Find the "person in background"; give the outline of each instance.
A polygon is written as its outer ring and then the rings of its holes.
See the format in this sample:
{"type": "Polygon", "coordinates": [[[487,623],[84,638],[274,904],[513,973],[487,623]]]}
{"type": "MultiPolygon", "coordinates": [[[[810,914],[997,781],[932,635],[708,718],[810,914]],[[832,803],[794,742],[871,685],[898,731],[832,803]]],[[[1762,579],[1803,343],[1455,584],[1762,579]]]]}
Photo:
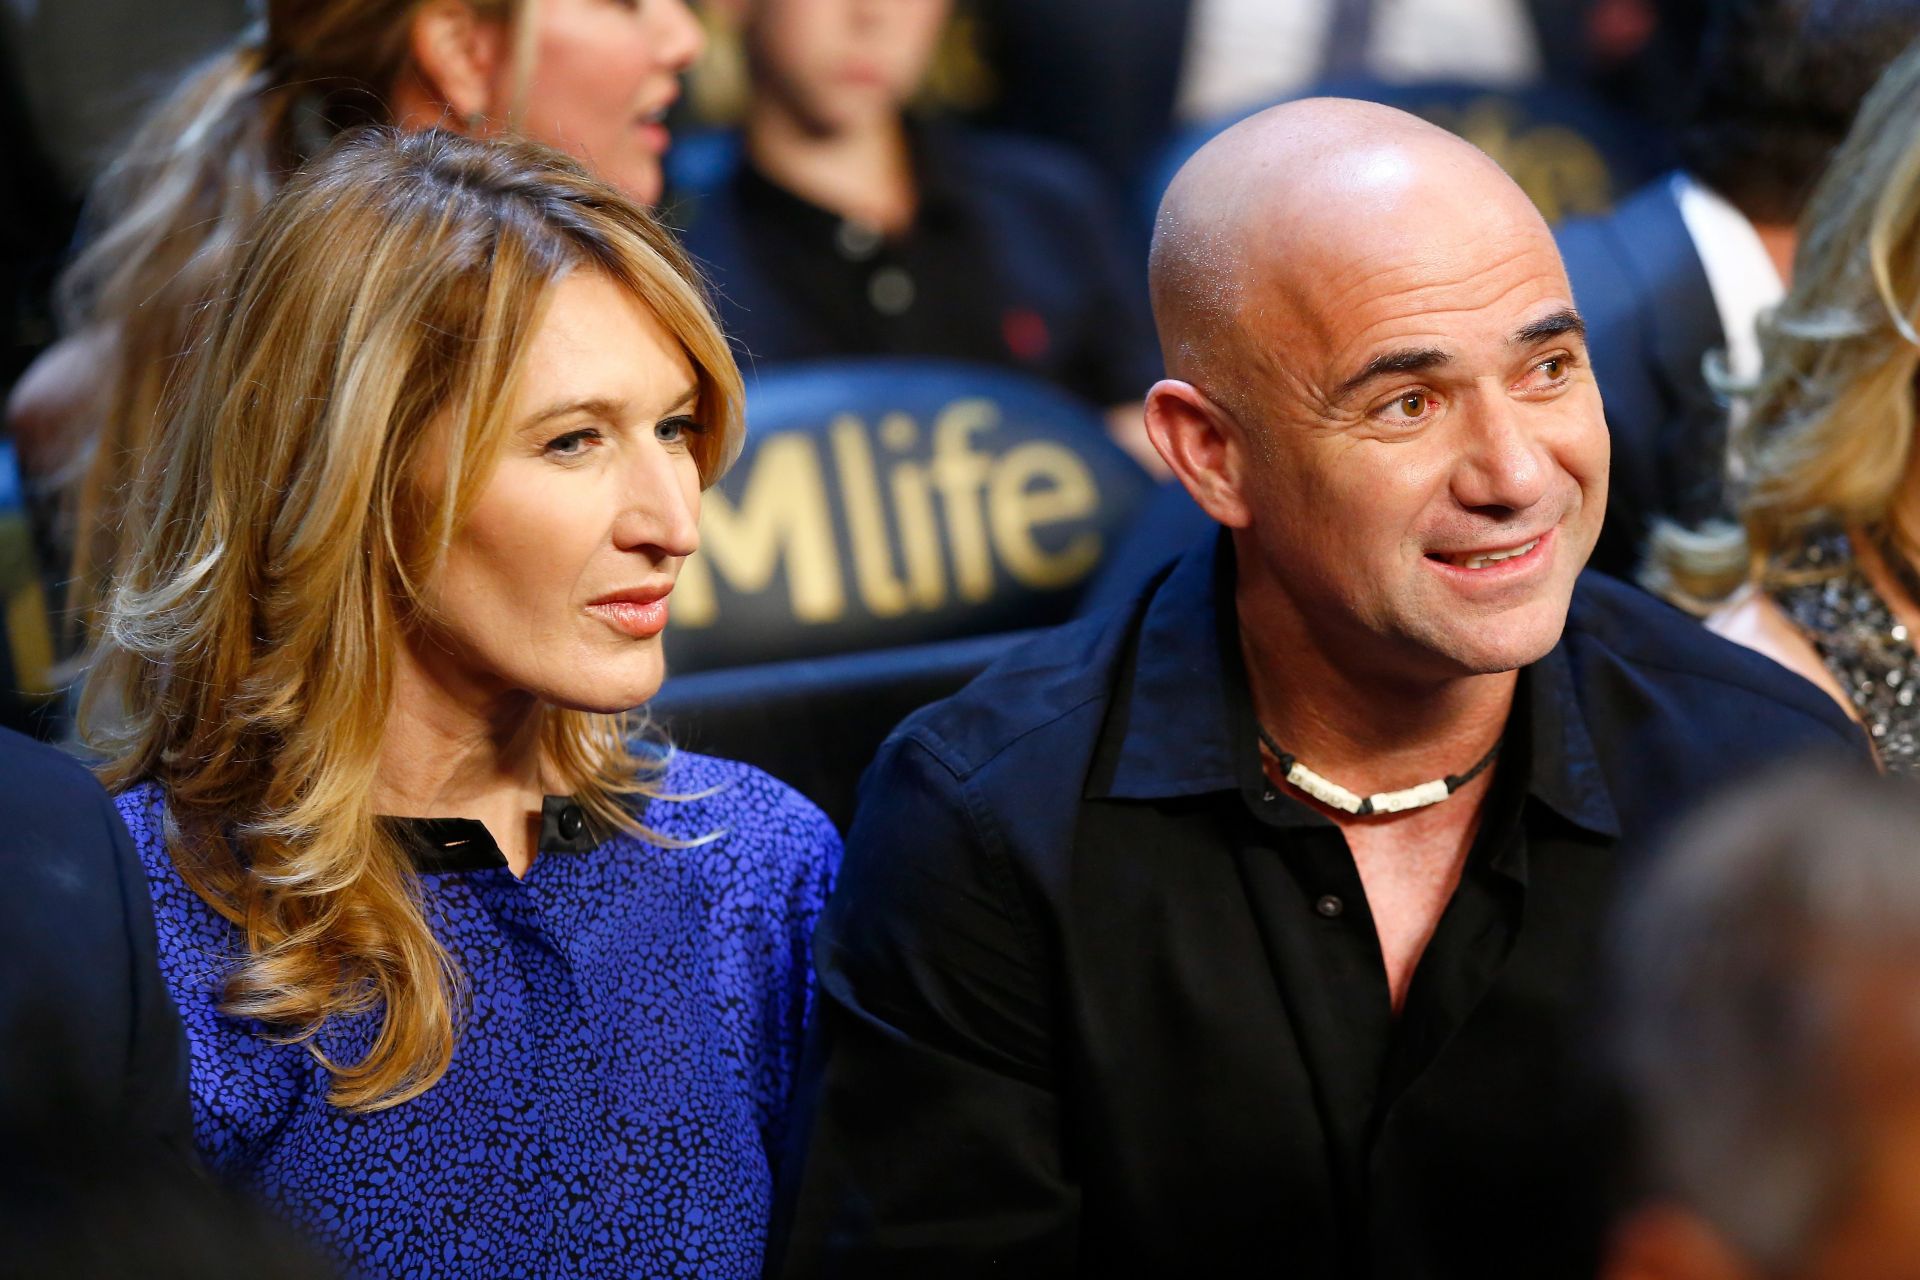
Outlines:
{"type": "Polygon", "coordinates": [[[864,355],[921,355],[971,360],[1028,370],[1106,408],[1115,439],[1157,474],[1162,464],[1145,441],[1139,400],[1160,372],[1142,282],[1125,253],[1118,215],[1097,175],[1070,153],[1046,144],[989,136],[914,117],[908,110],[949,16],[950,0],[724,0],[740,22],[753,86],[735,163],[693,195],[681,213],[687,247],[714,276],[725,329],[754,364],[864,355]]]}
{"type": "Polygon", "coordinates": [[[1647,577],[1650,586],[1708,619],[1713,630],[1765,653],[1818,685],[1869,731],[1885,769],[1920,773],[1920,658],[1912,638],[1920,632],[1920,470],[1914,447],[1920,358],[1914,318],[1920,311],[1920,42],[1899,56],[1866,100],[1848,137],[1812,197],[1800,226],[1793,288],[1761,327],[1758,386],[1741,403],[1732,449],[1739,476],[1734,502],[1739,522],[1658,529],[1647,577]]]}
{"type": "Polygon", "coordinates": [[[773,1172],[810,996],[809,939],[838,857],[839,836],[813,806],[745,765],[671,751],[628,713],[658,690],[671,590],[698,541],[699,497],[739,451],[740,379],[688,260],[641,206],[558,154],[529,143],[381,129],[350,135],[292,179],[263,211],[245,255],[225,279],[134,499],[147,535],[119,574],[88,690],[120,708],[94,740],[152,885],[163,971],[193,1043],[192,1101],[198,1150],[216,1175],[264,1198],[362,1275],[757,1276],[773,1172]]]}
{"type": "Polygon", "coordinates": [[[1920,793],[1904,782],[1793,769],[1753,782],[1699,813],[1620,904],[1610,960],[1617,1009],[1607,1046],[1636,1136],[1628,1205],[1614,1229],[1602,1280],[1911,1280],[1920,1274],[1920,862],[1914,857],[1920,793]]]}
{"type": "Polygon", "coordinates": [[[1576,299],[1587,321],[1594,368],[1606,400],[1614,447],[1609,513],[1592,567],[1623,577],[1634,575],[1657,517],[1693,524],[1727,513],[1727,409],[1715,383],[1748,384],[1759,374],[1758,320],[1782,299],[1793,270],[1797,219],[1864,97],[1886,65],[1920,30],[1920,0],[1715,0],[1709,7],[1696,92],[1678,134],[1681,168],[1631,195],[1606,216],[1566,223],[1557,232],[1576,299]]]}
{"type": "Polygon", "coordinates": [[[266,0],[260,19],[229,48],[197,67],[139,126],[92,192],[82,250],[61,282],[64,337],[31,367],[12,392],[6,411],[29,481],[62,490],[60,526],[48,540],[69,565],[67,648],[85,641],[107,579],[146,531],[124,523],[126,495],[147,448],[162,401],[212,283],[240,250],[252,216],[285,178],[343,128],[368,123],[451,127],[480,137],[519,132],[569,152],[636,201],[656,201],[668,136],[659,119],[678,95],[678,78],[704,45],[700,27],[680,0],[266,0]]]}
{"type": "Polygon", "coordinates": [[[776,1276],[1573,1276],[1591,1273],[1606,1145],[1578,1051],[1602,922],[1619,868],[1692,801],[1778,757],[1823,749],[1865,762],[1862,736],[1815,688],[1636,590],[1581,571],[1605,511],[1607,431],[1564,272],[1539,212],[1488,156],[1440,129],[1379,105],[1320,98],[1253,115],[1211,140],[1178,174],[1161,207],[1149,273],[1170,376],[1150,390],[1148,428],[1182,483],[1219,527],[1127,606],[1043,635],[893,733],[865,777],[843,873],[816,940],[822,1001],[774,1231],[776,1276]]]}
{"type": "Polygon", "coordinates": [[[1599,90],[1604,99],[1644,122],[1647,134],[1664,140],[1675,82],[1691,83],[1700,0],[1245,0],[972,0],[982,56],[995,88],[981,118],[992,127],[1054,139],[1088,156],[1120,190],[1164,180],[1165,147],[1178,130],[1220,120],[1289,97],[1357,75],[1397,86],[1439,80],[1513,91],[1537,82],[1599,90]]]}

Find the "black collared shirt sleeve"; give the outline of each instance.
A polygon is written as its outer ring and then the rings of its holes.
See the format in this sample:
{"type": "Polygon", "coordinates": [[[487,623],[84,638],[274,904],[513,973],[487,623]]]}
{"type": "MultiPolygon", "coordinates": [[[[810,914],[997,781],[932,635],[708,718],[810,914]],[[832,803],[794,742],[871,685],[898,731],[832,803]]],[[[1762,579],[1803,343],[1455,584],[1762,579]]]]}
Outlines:
{"type": "Polygon", "coordinates": [[[836,892],[815,941],[820,993],[814,1036],[796,1093],[793,1137],[783,1165],[767,1274],[797,1277],[1040,1275],[1072,1272],[1080,1192],[1066,1170],[1050,1011],[1036,926],[1024,906],[992,814],[925,742],[895,737],[869,771],[836,892]]]}

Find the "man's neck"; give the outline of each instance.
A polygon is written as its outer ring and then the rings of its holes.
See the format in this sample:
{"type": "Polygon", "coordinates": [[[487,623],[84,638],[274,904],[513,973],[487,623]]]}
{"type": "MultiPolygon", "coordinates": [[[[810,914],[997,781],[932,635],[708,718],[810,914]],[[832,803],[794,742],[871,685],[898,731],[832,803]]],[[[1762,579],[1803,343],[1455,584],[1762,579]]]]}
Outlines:
{"type": "MultiPolygon", "coordinates": [[[[1250,590],[1243,580],[1237,591],[1239,637],[1256,716],[1282,750],[1319,775],[1361,796],[1400,790],[1467,772],[1500,741],[1518,688],[1516,672],[1466,676],[1426,674],[1368,649],[1366,642],[1316,636],[1303,613],[1273,591],[1250,590]]],[[[1401,1011],[1422,955],[1461,879],[1491,791],[1494,772],[1488,769],[1442,803],[1390,814],[1361,817],[1330,809],[1322,810],[1341,830],[1364,889],[1381,950],[1391,1008],[1401,1011]]],[[[1285,781],[1276,762],[1268,760],[1266,776],[1276,784],[1285,781]]]]}
{"type": "Polygon", "coordinates": [[[485,824],[515,873],[524,875],[532,860],[534,841],[531,815],[539,813],[544,792],[540,732],[543,716],[539,701],[522,692],[491,692],[470,687],[443,663],[407,644],[396,664],[394,698],[383,740],[373,799],[378,812],[399,817],[471,817],[485,824]]]}
{"type": "Polygon", "coordinates": [[[751,163],[768,180],[810,203],[876,228],[887,235],[900,235],[911,225],[918,202],[911,149],[904,124],[898,115],[880,116],[842,130],[814,129],[779,102],[764,95],[750,108],[745,125],[745,144],[751,163]]]}
{"type": "Polygon", "coordinates": [[[1338,657],[1286,608],[1263,607],[1243,596],[1240,602],[1240,642],[1256,718],[1281,748],[1318,774],[1362,795],[1401,789],[1468,770],[1501,739],[1517,690],[1517,672],[1446,676],[1371,669],[1342,652],[1338,657]]]}

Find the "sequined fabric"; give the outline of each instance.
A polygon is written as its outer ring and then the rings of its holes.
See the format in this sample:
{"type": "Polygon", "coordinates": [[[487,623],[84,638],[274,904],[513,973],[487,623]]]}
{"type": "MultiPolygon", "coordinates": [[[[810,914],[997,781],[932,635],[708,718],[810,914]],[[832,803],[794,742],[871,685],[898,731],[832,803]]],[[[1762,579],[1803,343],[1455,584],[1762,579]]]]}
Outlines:
{"type": "Polygon", "coordinates": [[[1920,662],[1906,626],[1900,623],[1858,566],[1845,530],[1825,527],[1777,562],[1777,570],[1794,580],[1769,588],[1769,594],[1799,629],[1806,634],[1868,728],[1885,769],[1891,772],[1920,776],[1920,662]]]}

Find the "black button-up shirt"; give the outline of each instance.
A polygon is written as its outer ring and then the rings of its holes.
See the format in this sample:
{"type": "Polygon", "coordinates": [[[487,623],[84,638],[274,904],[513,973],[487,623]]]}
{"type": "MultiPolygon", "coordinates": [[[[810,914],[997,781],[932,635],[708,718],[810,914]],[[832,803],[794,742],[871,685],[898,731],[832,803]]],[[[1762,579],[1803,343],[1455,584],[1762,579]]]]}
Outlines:
{"type": "Polygon", "coordinates": [[[1581,1038],[1601,925],[1622,865],[1696,796],[1782,757],[1820,749],[1865,758],[1864,739],[1822,693],[1774,664],[1709,635],[1678,613],[1606,579],[1584,579],[1561,644],[1522,674],[1507,737],[1463,876],[1395,1018],[1365,891],[1339,827],[1265,781],[1231,612],[1231,556],[1223,538],[1191,553],[1132,610],[1059,629],[900,728],[867,776],[839,887],[815,944],[823,997],[813,1058],[775,1230],[787,1275],[1267,1274],[1396,1277],[1578,1274],[1591,1248],[1604,1142],[1594,1128],[1581,1038]]]}

